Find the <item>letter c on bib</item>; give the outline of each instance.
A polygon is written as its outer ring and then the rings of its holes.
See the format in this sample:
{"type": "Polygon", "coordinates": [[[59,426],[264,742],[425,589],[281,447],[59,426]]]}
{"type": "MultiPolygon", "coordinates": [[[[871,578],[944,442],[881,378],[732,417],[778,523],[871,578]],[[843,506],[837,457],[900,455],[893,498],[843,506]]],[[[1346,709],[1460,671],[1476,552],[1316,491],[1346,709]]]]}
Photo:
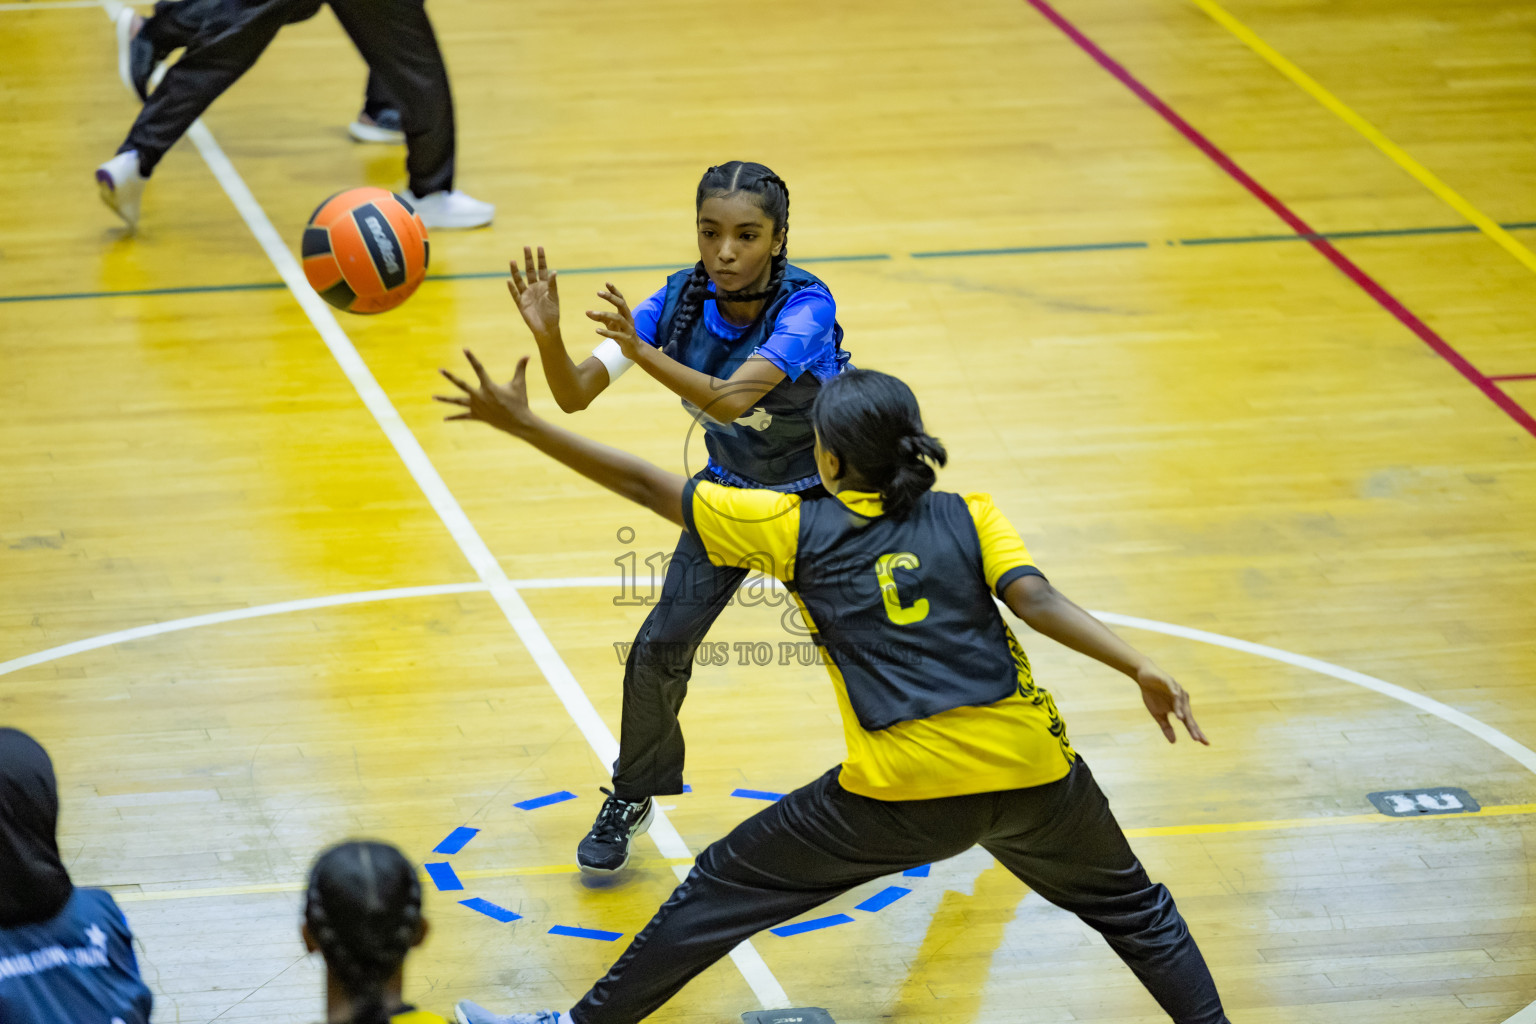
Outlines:
{"type": "Polygon", "coordinates": [[[908,552],[882,554],[876,561],[876,572],[886,613],[889,619],[897,625],[909,625],[923,620],[929,613],[929,600],[923,598],[906,607],[902,605],[894,575],[896,569],[914,570],[919,568],[921,563],[915,554],[908,552]]]}

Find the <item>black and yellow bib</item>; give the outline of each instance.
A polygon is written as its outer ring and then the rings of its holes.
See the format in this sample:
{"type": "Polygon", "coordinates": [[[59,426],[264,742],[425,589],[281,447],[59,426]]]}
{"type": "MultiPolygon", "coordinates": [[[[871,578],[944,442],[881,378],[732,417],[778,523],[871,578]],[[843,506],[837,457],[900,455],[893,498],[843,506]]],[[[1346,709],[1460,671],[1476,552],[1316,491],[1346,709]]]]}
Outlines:
{"type": "Polygon", "coordinates": [[[1020,674],[1008,633],[985,579],[980,538],[964,498],[951,492],[928,492],[906,520],[861,515],[836,499],[803,502],[801,507],[795,579],[790,583],[810,618],[817,640],[842,673],[850,702],[863,729],[878,731],[900,722],[922,719],[959,707],[992,704],[1018,691],[1020,674]]]}

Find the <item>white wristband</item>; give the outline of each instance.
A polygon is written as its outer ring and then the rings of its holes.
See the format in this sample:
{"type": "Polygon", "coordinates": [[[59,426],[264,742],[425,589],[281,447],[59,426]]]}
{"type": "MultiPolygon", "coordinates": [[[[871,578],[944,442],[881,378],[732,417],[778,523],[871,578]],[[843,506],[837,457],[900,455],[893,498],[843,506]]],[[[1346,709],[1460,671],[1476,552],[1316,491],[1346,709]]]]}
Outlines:
{"type": "Polygon", "coordinates": [[[607,368],[610,384],[614,381],[631,367],[635,365],[633,361],[624,356],[621,348],[617,341],[610,339],[606,339],[593,350],[592,355],[600,361],[607,368]]]}

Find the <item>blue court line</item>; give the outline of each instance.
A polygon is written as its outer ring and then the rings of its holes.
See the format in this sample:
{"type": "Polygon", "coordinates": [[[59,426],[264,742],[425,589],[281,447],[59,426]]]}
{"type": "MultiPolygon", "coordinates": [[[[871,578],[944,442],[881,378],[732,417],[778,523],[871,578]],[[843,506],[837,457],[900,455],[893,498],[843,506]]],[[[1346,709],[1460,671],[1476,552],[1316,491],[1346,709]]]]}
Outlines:
{"type": "Polygon", "coordinates": [[[907,877],[929,877],[931,865],[923,865],[904,871],[903,875],[907,877]]]}
{"type": "Polygon", "coordinates": [[[436,887],[440,891],[459,891],[465,888],[448,862],[426,863],[424,867],[436,887]]]}
{"type": "Polygon", "coordinates": [[[772,792],[738,788],[732,791],[731,796],[774,802],[782,798],[785,794],[772,792]]]}
{"type": "Polygon", "coordinates": [[[856,905],[855,909],[872,913],[883,909],[912,892],[911,889],[898,886],[890,886],[856,905]]]}
{"type": "Polygon", "coordinates": [[[682,792],[686,794],[692,792],[692,787],[688,784],[684,784],[682,788],[682,792]]]}
{"type": "MultiPolygon", "coordinates": [[[[1197,246],[1390,237],[1404,237],[1472,233],[1479,230],[1470,224],[1408,228],[1326,232],[1315,235],[1279,234],[1172,239],[1165,240],[1168,245],[1197,246]]],[[[0,304],[11,303],[280,290],[286,287],[282,282],[250,283],[15,295],[0,295],[0,304]]],[[[963,258],[982,256],[1040,254],[1151,248],[1147,241],[1109,242],[913,252],[910,257],[920,259],[963,258]]],[[[681,268],[675,263],[560,269],[566,275],[661,271],[673,271],[681,268]]],[[[874,261],[887,261],[893,258],[890,254],[872,253],[798,258],[796,262],[802,264],[874,261]]],[[[426,282],[505,278],[505,271],[429,275],[426,282]]],[[[1536,221],[1502,223],[1501,227],[1510,231],[1536,229],[1536,221]]]]}
{"type": "Polygon", "coordinates": [[[807,932],[853,922],[853,918],[844,914],[838,914],[806,921],[771,929],[772,934],[782,937],[788,937],[807,932]]]}
{"type": "Polygon", "coordinates": [[[521,919],[520,915],[481,898],[478,897],[459,901],[464,906],[490,917],[500,922],[505,923],[521,919]]]}
{"type": "Polygon", "coordinates": [[[550,928],[548,934],[576,937],[612,942],[622,937],[624,933],[557,925],[550,928]]]}
{"type": "Polygon", "coordinates": [[[431,852],[450,855],[460,852],[467,843],[478,833],[479,829],[462,826],[456,828],[435,847],[431,852]]]}
{"type": "Polygon", "coordinates": [[[567,801],[577,799],[576,795],[567,791],[560,791],[554,793],[514,803],[514,807],[524,810],[531,810],[567,801]]]}

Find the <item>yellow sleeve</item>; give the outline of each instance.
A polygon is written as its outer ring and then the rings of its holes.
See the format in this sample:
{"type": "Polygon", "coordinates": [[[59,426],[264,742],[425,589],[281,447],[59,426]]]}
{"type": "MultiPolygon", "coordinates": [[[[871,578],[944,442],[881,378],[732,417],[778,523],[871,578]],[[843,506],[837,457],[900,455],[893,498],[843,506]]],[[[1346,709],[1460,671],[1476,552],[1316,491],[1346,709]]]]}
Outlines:
{"type": "Polygon", "coordinates": [[[790,578],[798,544],[800,501],[798,496],[765,489],[748,489],[729,487],[706,481],[691,480],[684,492],[683,510],[685,525],[700,540],[713,564],[749,568],[786,580],[790,578]]]}
{"type": "Polygon", "coordinates": [[[1020,577],[1026,575],[1044,576],[1036,566],[1021,537],[1001,511],[995,506],[990,495],[983,493],[965,494],[966,503],[975,524],[981,543],[984,573],[987,582],[999,599],[1010,584],[1020,577]]]}

